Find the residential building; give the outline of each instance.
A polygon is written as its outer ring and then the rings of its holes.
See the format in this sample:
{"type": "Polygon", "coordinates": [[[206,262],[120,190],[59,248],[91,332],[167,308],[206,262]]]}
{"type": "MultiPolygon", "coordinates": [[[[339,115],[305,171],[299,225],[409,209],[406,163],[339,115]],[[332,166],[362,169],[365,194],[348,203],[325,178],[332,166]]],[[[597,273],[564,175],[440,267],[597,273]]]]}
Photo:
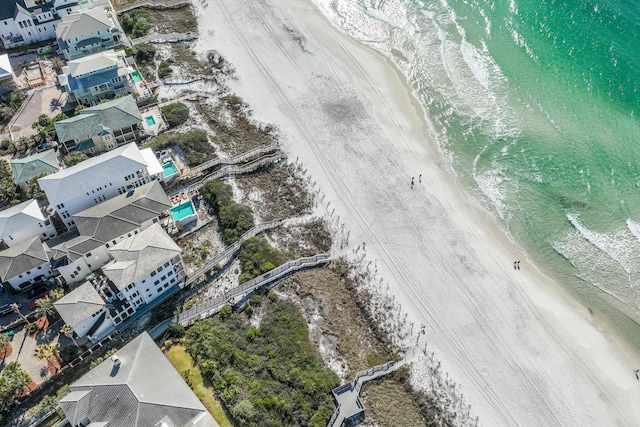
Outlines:
{"type": "Polygon", "coordinates": [[[0,94],[13,90],[15,87],[15,75],[12,68],[9,58],[8,54],[0,54],[0,94]]]}
{"type": "Polygon", "coordinates": [[[29,184],[32,179],[41,175],[54,173],[59,171],[60,167],[55,150],[51,149],[33,155],[21,158],[15,159],[11,161],[11,167],[13,172],[14,182],[24,190],[29,184]]]}
{"type": "Polygon", "coordinates": [[[52,0],[0,0],[0,35],[4,48],[11,48],[26,44],[38,42],[51,39],[55,36],[55,25],[58,21],[58,17],[54,10],[52,0]]]}
{"type": "Polygon", "coordinates": [[[54,302],[54,306],[62,318],[64,322],[72,327],[76,335],[80,338],[90,334],[105,322],[105,320],[110,319],[109,313],[106,302],[103,298],[89,281],[85,282],[58,300],[54,302]]]}
{"type": "Polygon", "coordinates": [[[86,106],[95,105],[101,100],[127,95],[136,92],[136,85],[131,74],[138,71],[133,70],[134,62],[128,63],[123,51],[108,50],[69,61],[58,77],[59,83],[69,95],[69,101],[75,101],[86,106]]]}
{"type": "Polygon", "coordinates": [[[29,286],[38,281],[52,276],[52,272],[49,263],[49,259],[42,243],[38,237],[34,237],[29,239],[0,252],[0,281],[4,284],[10,284],[15,290],[19,291],[29,286]]]}
{"type": "Polygon", "coordinates": [[[100,155],[86,160],[78,164],[54,174],[38,179],[39,185],[45,193],[50,204],[56,211],[68,229],[75,229],[75,224],[72,215],[118,195],[126,193],[130,189],[136,188],[158,178],[157,174],[149,175],[149,169],[157,170],[159,163],[157,159],[144,156],[134,142],[100,155]]]}
{"type": "Polygon", "coordinates": [[[79,235],[62,242],[55,242],[51,246],[49,257],[56,271],[66,283],[73,283],[82,281],[91,273],[102,267],[111,260],[108,249],[120,241],[135,234],[157,222],[163,214],[166,215],[172,204],[157,180],[137,188],[73,215],[79,235]]]}
{"type": "Polygon", "coordinates": [[[131,427],[218,427],[218,425],[179,374],[147,333],[144,332],[70,386],[70,392],[60,399],[59,404],[71,427],[90,426],[131,427]]]}
{"type": "Polygon", "coordinates": [[[56,231],[45,209],[40,206],[37,201],[32,199],[11,207],[0,212],[0,241],[10,248],[18,244],[36,237],[45,240],[56,236],[56,231]]]}
{"type": "Polygon", "coordinates": [[[186,277],[185,267],[181,255],[182,251],[160,225],[156,223],[144,230],[125,239],[109,249],[113,260],[102,268],[103,273],[116,288],[118,300],[127,301],[136,311],[141,305],[150,303],[170,289],[183,284],[186,277]]]}
{"type": "Polygon", "coordinates": [[[56,28],[56,36],[60,51],[68,61],[106,50],[111,47],[115,47],[121,44],[124,37],[114,12],[110,9],[100,8],[96,8],[88,10],[84,10],[61,17],[61,21],[56,28]]]}
{"type": "Polygon", "coordinates": [[[107,0],[0,0],[0,41],[3,47],[7,49],[55,38],[55,30],[60,21],[59,17],[79,11],[99,7],[113,9],[107,0]]]}
{"type": "Polygon", "coordinates": [[[81,110],[78,115],[67,119],[58,121],[54,124],[59,141],[63,144],[68,152],[75,150],[90,153],[97,153],[110,150],[122,145],[135,141],[139,141],[142,118],[136,103],[131,94],[101,104],[81,110]]]}

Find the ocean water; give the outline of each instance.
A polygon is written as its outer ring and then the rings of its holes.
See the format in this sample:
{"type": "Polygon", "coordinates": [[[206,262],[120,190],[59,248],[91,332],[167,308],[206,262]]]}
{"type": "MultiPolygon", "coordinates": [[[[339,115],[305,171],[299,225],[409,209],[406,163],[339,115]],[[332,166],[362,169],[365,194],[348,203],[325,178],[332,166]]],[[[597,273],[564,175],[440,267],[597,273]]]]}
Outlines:
{"type": "Polygon", "coordinates": [[[640,205],[640,55],[636,55],[640,30],[640,3],[621,0],[514,0],[508,1],[452,0],[315,0],[324,13],[347,33],[391,57],[405,75],[424,107],[441,149],[457,176],[483,205],[497,216],[511,237],[546,272],[553,275],[597,313],[603,313],[640,348],[640,205]]]}

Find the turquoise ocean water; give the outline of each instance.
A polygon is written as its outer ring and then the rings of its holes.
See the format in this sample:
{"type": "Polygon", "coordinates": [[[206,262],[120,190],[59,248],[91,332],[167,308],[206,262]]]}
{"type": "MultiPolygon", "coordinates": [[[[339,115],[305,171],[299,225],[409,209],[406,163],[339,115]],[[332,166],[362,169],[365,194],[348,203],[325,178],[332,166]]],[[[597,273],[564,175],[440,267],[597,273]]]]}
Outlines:
{"type": "Polygon", "coordinates": [[[522,247],[543,270],[557,278],[596,312],[602,312],[640,348],[640,251],[640,55],[636,55],[640,30],[640,2],[617,0],[537,0],[488,1],[474,0],[315,0],[327,16],[349,34],[391,57],[404,73],[424,107],[439,144],[457,176],[483,204],[499,218],[514,241],[522,247]]]}

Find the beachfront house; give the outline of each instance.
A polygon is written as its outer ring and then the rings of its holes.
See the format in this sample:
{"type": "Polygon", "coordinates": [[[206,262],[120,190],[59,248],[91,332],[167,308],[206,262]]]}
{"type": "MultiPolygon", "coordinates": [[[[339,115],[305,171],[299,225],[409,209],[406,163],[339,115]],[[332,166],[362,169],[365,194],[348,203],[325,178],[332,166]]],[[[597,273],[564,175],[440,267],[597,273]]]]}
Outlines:
{"type": "Polygon", "coordinates": [[[117,96],[123,96],[137,92],[135,82],[131,74],[136,71],[132,68],[133,62],[129,63],[126,59],[123,51],[108,50],[69,61],[58,76],[58,82],[69,95],[69,101],[75,101],[85,106],[97,105],[102,99],[111,99],[117,96]]]}
{"type": "Polygon", "coordinates": [[[52,242],[49,256],[57,274],[67,283],[74,283],[82,281],[91,273],[102,267],[113,258],[109,253],[109,248],[126,238],[130,237],[158,222],[162,215],[166,215],[171,206],[171,202],[158,182],[154,181],[115,197],[78,213],[73,216],[79,234],[69,239],[52,242]]]}
{"type": "Polygon", "coordinates": [[[14,182],[22,188],[23,190],[27,188],[30,182],[33,178],[57,172],[61,169],[58,160],[55,150],[51,149],[29,156],[11,160],[11,166],[13,173],[14,182]]]}
{"type": "Polygon", "coordinates": [[[13,90],[15,87],[15,75],[12,68],[9,58],[8,54],[0,54],[0,94],[13,90]]]}
{"type": "Polygon", "coordinates": [[[181,255],[182,251],[160,225],[156,223],[146,229],[123,240],[110,248],[110,253],[114,260],[102,268],[103,273],[116,288],[118,299],[125,301],[136,310],[142,305],[150,303],[168,291],[182,285],[186,278],[185,266],[181,255]]]}
{"type": "Polygon", "coordinates": [[[73,215],[118,195],[157,179],[163,168],[153,154],[149,155],[150,149],[140,151],[134,142],[100,155],[86,160],[78,164],[54,174],[38,179],[40,187],[46,195],[50,205],[54,208],[68,229],[75,229],[73,215]]]}
{"type": "Polygon", "coordinates": [[[82,338],[93,333],[106,322],[113,326],[107,307],[107,303],[99,293],[89,281],[85,282],[58,300],[54,302],[54,306],[64,322],[72,327],[76,336],[82,338]]]}
{"type": "Polygon", "coordinates": [[[58,138],[68,152],[75,150],[85,152],[89,154],[98,153],[111,150],[131,142],[139,142],[142,118],[133,96],[129,95],[81,110],[78,115],[67,119],[58,121],[54,124],[58,138]]]}
{"type": "Polygon", "coordinates": [[[193,392],[147,333],[144,332],[120,349],[115,354],[87,373],[70,386],[70,392],[60,399],[59,405],[66,417],[64,424],[74,427],[84,426],[133,427],[218,427],[218,425],[193,392]]]}
{"type": "Polygon", "coordinates": [[[41,240],[45,240],[55,237],[57,233],[45,209],[39,205],[36,200],[32,199],[11,207],[0,212],[0,241],[10,248],[27,240],[37,237],[41,240]]]}
{"type": "Polygon", "coordinates": [[[101,7],[81,11],[63,16],[55,31],[60,51],[68,61],[99,52],[121,45],[125,37],[119,25],[114,12],[110,9],[101,7]]]}
{"type": "Polygon", "coordinates": [[[19,291],[30,286],[38,281],[51,277],[52,273],[49,263],[49,259],[45,251],[43,244],[38,237],[33,237],[0,252],[0,282],[4,285],[11,285],[15,291],[19,291]]]}

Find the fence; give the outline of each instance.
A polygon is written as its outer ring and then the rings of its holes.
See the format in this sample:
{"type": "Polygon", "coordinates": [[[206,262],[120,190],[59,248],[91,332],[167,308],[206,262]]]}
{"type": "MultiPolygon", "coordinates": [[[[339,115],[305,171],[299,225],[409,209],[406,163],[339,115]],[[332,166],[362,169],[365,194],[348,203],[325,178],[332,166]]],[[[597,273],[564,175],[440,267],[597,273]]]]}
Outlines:
{"type": "Polygon", "coordinates": [[[213,159],[189,169],[187,173],[182,177],[189,177],[202,174],[202,172],[206,170],[221,164],[236,164],[241,163],[255,156],[267,154],[275,151],[279,149],[278,144],[272,144],[265,147],[259,147],[234,157],[230,159],[220,158],[213,159]]]}
{"type": "Polygon", "coordinates": [[[246,282],[228,291],[223,295],[195,306],[188,310],[175,316],[170,323],[179,323],[184,325],[188,325],[194,320],[207,317],[217,312],[232,299],[239,296],[243,296],[251,292],[260,287],[277,280],[293,272],[306,268],[327,264],[329,261],[329,254],[321,254],[311,257],[307,257],[288,262],[260,276],[246,282]]]}

